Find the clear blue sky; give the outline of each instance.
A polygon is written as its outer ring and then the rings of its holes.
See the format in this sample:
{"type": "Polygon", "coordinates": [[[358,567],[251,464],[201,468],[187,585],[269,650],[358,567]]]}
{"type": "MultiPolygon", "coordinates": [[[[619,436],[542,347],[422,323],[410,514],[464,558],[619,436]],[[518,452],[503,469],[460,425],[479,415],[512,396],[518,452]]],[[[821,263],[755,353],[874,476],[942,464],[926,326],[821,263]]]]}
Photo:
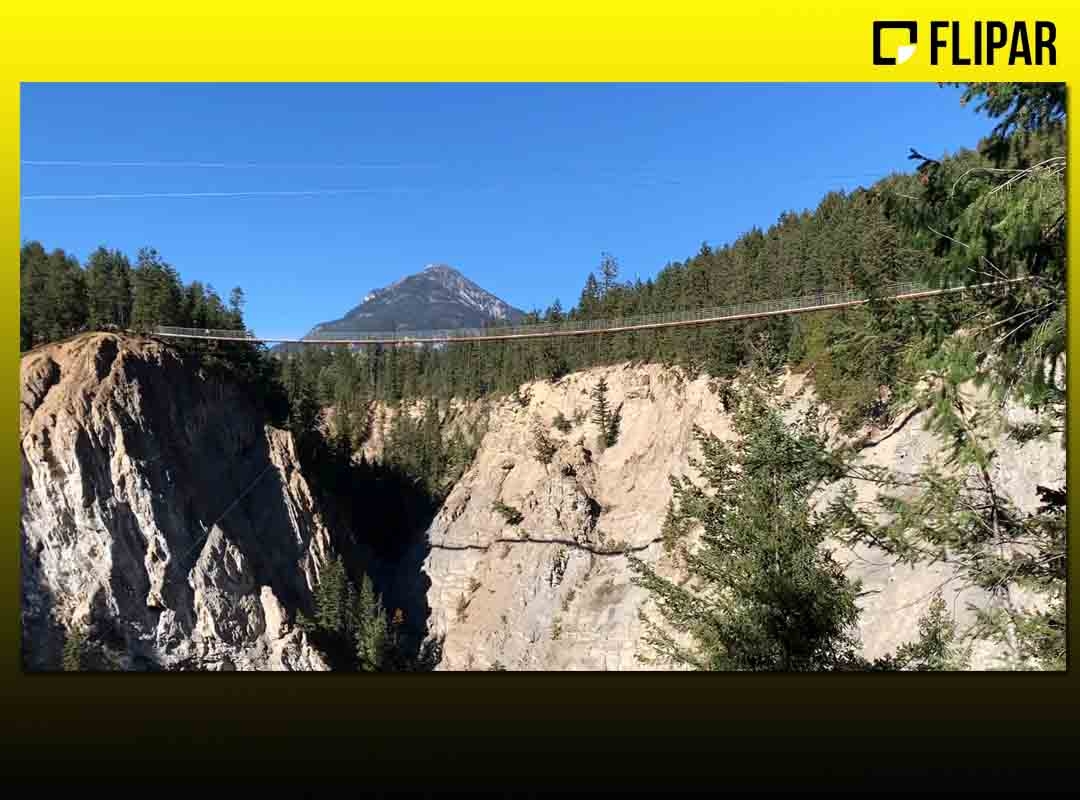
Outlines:
{"type": "Polygon", "coordinates": [[[933,156],[975,144],[992,123],[959,103],[959,90],[928,84],[482,85],[59,84],[22,86],[21,237],[65,249],[83,261],[97,245],[119,248],[133,257],[139,246],[153,246],[189,280],[212,283],[224,297],[234,284],[246,290],[248,324],[262,334],[301,335],[314,323],[342,315],[368,291],[436,262],[446,262],[510,303],[527,310],[545,307],[557,297],[569,307],[604,250],[616,255],[625,278],[654,276],[666,263],[693,255],[702,243],[725,244],[754,225],[768,227],[783,211],[813,208],[826,191],[867,185],[890,171],[910,169],[909,146],[933,156]],[[126,194],[177,194],[181,197],[99,197],[126,194]],[[334,194],[289,194],[342,189],[334,194]]]}

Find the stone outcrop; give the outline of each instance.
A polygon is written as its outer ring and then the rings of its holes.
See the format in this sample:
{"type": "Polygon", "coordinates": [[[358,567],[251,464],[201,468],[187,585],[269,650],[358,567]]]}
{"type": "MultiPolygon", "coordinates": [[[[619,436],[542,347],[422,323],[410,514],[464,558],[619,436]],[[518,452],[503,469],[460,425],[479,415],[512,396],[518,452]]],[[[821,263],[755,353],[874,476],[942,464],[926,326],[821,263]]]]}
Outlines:
{"type": "MultiPolygon", "coordinates": [[[[679,577],[679,568],[660,542],[661,528],[672,492],[668,476],[693,474],[688,460],[699,453],[691,431],[696,424],[725,440],[733,436],[731,421],[706,378],[686,380],[659,365],[622,365],[573,373],[555,384],[536,382],[521,393],[530,400],[526,406],[509,399],[491,408],[487,431],[473,465],[453,489],[428,531],[425,564],[434,635],[444,637],[441,669],[631,670],[657,667],[638,659],[649,654],[638,612],[649,609],[644,591],[633,585],[624,552],[628,549],[669,577],[679,577]],[[602,375],[608,380],[610,405],[621,410],[621,432],[615,444],[605,450],[590,415],[591,392],[602,375]],[[532,452],[532,427],[537,420],[558,448],[550,464],[542,464],[532,452]],[[567,434],[556,430],[551,421],[558,413],[575,422],[567,434]],[[495,503],[517,510],[522,520],[513,525],[495,503]]],[[[935,589],[941,585],[962,619],[967,617],[966,602],[987,602],[976,592],[950,593],[955,584],[949,566],[898,567],[882,554],[861,548],[853,552],[837,546],[836,554],[850,576],[864,582],[860,633],[864,654],[872,659],[917,636],[917,623],[935,589]]],[[[1035,510],[1035,484],[1059,486],[1063,482],[1065,453],[1059,441],[1018,444],[1002,441],[999,448],[1000,479],[1023,510],[1035,510]]],[[[940,441],[923,429],[924,414],[910,416],[894,431],[879,432],[877,443],[862,450],[863,462],[901,470],[918,467],[925,457],[940,451],[940,441]]],[[[803,375],[786,375],[782,394],[793,398],[792,415],[807,401],[803,375]]],[[[974,667],[993,666],[996,653],[986,650],[975,652],[974,667]]]]}
{"type": "Polygon", "coordinates": [[[21,448],[23,485],[21,514],[24,664],[27,669],[57,668],[64,641],[78,630],[88,635],[85,659],[96,669],[277,670],[320,670],[328,667],[292,622],[293,610],[309,599],[320,566],[332,548],[331,538],[300,467],[290,434],[265,425],[245,394],[226,378],[203,373],[173,349],[152,341],[109,334],[90,334],[33,351],[22,359],[21,448]]]}

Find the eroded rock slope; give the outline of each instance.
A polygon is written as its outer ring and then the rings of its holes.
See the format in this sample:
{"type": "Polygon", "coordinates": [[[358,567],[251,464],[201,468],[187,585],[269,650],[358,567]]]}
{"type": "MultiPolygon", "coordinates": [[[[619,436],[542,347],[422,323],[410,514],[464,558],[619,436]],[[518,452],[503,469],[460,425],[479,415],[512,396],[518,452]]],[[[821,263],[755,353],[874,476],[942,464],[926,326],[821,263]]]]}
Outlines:
{"type": "Polygon", "coordinates": [[[170,348],[143,339],[107,334],[92,334],[30,352],[21,362],[22,558],[24,664],[29,670],[58,667],[64,642],[78,630],[87,633],[90,669],[242,669],[319,670],[327,664],[290,623],[293,608],[308,599],[319,568],[331,548],[330,534],[299,466],[291,435],[267,426],[241,391],[230,380],[203,374],[170,348]]]}
{"type": "MultiPolygon", "coordinates": [[[[539,381],[526,387],[527,406],[509,399],[493,407],[475,463],[454,488],[428,531],[425,561],[433,635],[444,637],[441,669],[547,669],[627,670],[656,667],[638,659],[649,655],[638,612],[649,609],[644,591],[631,584],[627,559],[618,551],[628,549],[669,576],[679,576],[679,567],[661,545],[661,529],[672,490],[668,476],[690,474],[689,459],[699,453],[691,431],[696,424],[722,438],[732,438],[731,421],[705,378],[689,381],[660,366],[623,365],[578,372],[554,384],[539,381]],[[614,447],[600,447],[598,429],[589,417],[591,393],[602,375],[608,382],[610,404],[621,411],[621,433],[614,447]],[[532,456],[531,429],[537,420],[558,447],[550,465],[532,456]],[[551,420],[559,413],[574,423],[567,434],[554,429],[551,420]],[[518,510],[521,520],[513,525],[496,503],[518,510]]],[[[986,603],[976,591],[950,595],[949,567],[897,567],[879,553],[867,549],[839,551],[848,573],[864,583],[860,632],[864,654],[873,659],[917,636],[917,622],[935,589],[942,585],[961,617],[967,619],[966,602],[986,603]]],[[[1056,486],[1063,482],[1065,452],[1058,441],[1019,444],[1000,442],[1000,480],[1024,510],[1035,510],[1037,483],[1056,486]]],[[[912,470],[940,449],[940,441],[923,429],[924,415],[918,413],[894,431],[877,432],[878,443],[861,451],[865,463],[912,470]]],[[[797,413],[806,395],[803,375],[787,375],[782,395],[795,398],[791,413],[797,413]]],[[[996,653],[986,649],[975,652],[974,667],[994,666],[996,653]]]]}

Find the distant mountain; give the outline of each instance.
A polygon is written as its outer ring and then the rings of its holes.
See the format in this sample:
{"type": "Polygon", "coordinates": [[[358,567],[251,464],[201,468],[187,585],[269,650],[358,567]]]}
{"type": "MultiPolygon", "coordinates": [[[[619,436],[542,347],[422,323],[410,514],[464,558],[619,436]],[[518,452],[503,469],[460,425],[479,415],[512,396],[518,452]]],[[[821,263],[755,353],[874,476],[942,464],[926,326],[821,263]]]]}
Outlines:
{"type": "Polygon", "coordinates": [[[519,322],[525,314],[479,286],[454,269],[444,264],[433,264],[418,273],[403,278],[385,287],[371,290],[357,306],[338,319],[317,324],[308,334],[347,333],[404,330],[422,330],[479,327],[495,321],[519,322]]]}

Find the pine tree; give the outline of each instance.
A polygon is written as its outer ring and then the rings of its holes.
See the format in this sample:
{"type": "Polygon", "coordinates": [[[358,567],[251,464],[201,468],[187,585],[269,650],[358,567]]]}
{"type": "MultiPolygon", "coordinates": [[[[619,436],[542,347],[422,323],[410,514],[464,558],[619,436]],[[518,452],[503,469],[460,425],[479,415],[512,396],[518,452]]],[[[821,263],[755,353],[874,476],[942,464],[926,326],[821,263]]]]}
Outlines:
{"type": "Polygon", "coordinates": [[[591,395],[594,403],[592,417],[594,423],[599,427],[602,432],[606,432],[610,418],[610,407],[607,399],[608,385],[604,376],[601,376],[591,395]]]}
{"type": "Polygon", "coordinates": [[[910,396],[916,408],[928,410],[928,426],[944,444],[942,455],[912,475],[896,476],[883,469],[873,477],[883,487],[874,510],[886,512],[884,520],[855,505],[853,488],[845,488],[830,510],[849,542],[867,542],[907,564],[948,560],[968,584],[985,590],[994,602],[977,613],[975,625],[964,634],[998,643],[1015,667],[1063,670],[1066,659],[1065,594],[1067,579],[1065,487],[1036,487],[1044,503],[1035,514],[1020,513],[999,481],[997,432],[1020,441],[1064,432],[1065,392],[1063,369],[1065,304],[1064,93],[1057,85],[970,84],[964,99],[985,98],[979,108],[1001,119],[983,146],[984,156],[937,161],[914,152],[922,195],[900,207],[898,218],[913,231],[913,242],[938,254],[927,263],[930,280],[975,282],[1022,275],[1029,280],[1002,293],[973,292],[964,318],[977,321],[962,338],[915,325],[906,335],[920,344],[912,353],[910,375],[926,378],[910,396]],[[1028,406],[1038,421],[1016,427],[1005,418],[1004,403],[1009,400],[1028,406]],[[1034,591],[1042,600],[1027,606],[1012,600],[1018,588],[1034,591]],[[976,402],[968,387],[988,388],[990,401],[976,402]],[[980,169],[989,157],[995,169],[980,169]]]}
{"type": "Polygon", "coordinates": [[[230,291],[229,300],[229,311],[231,326],[239,329],[243,329],[243,308],[245,304],[245,297],[242,287],[236,286],[230,291]]]}
{"type": "Polygon", "coordinates": [[[933,597],[927,612],[919,618],[919,639],[915,642],[901,646],[896,653],[897,666],[902,669],[921,671],[949,671],[966,669],[970,662],[971,647],[964,648],[959,641],[956,622],[948,612],[946,602],[939,591],[933,597]]]}
{"type": "Polygon", "coordinates": [[[676,482],[677,515],[687,522],[704,526],[702,550],[682,553],[692,578],[685,586],[662,577],[640,559],[629,557],[636,583],[648,589],[662,616],[662,623],[646,618],[648,640],[660,657],[697,669],[810,671],[848,668],[855,660],[858,584],[846,578],[840,565],[822,547],[831,531],[811,517],[809,498],[816,488],[838,476],[838,464],[826,454],[826,440],[813,410],[790,429],[778,412],[750,389],[741,397],[734,423],[740,439],[733,447],[700,430],[696,432],[705,459],[697,465],[706,485],[676,482]]]}
{"type": "Polygon", "coordinates": [[[617,410],[613,412],[607,399],[608,387],[605,377],[601,377],[591,395],[593,402],[592,420],[599,427],[602,446],[608,447],[613,446],[618,439],[620,423],[620,412],[617,410]]]}
{"type": "Polygon", "coordinates": [[[614,257],[607,253],[603,253],[601,259],[600,271],[601,275],[601,289],[602,295],[606,300],[612,292],[616,285],[619,269],[618,263],[614,257]]]}
{"type": "Polygon", "coordinates": [[[1066,110],[1066,85],[1062,83],[1002,83],[971,82],[951,85],[965,87],[960,103],[966,105],[975,102],[975,109],[998,121],[984,145],[984,151],[999,163],[1004,162],[1019,142],[1023,142],[1023,134],[1039,133],[1048,130],[1061,130],[1064,126],[1066,110]]]}
{"type": "Polygon", "coordinates": [[[126,327],[130,314],[130,266],[126,258],[122,253],[99,247],[91,255],[85,270],[87,297],[87,324],[90,329],[100,329],[111,326],[126,327]]]}
{"type": "Polygon", "coordinates": [[[84,656],[86,641],[85,632],[78,628],[73,628],[65,638],[62,657],[62,666],[64,671],[81,671],[84,667],[84,656]]]}
{"type": "Polygon", "coordinates": [[[558,449],[558,447],[547,433],[544,426],[538,419],[533,419],[531,426],[532,446],[534,454],[537,459],[541,463],[546,465],[551,463],[558,449]]]}
{"type": "Polygon", "coordinates": [[[319,629],[334,636],[341,636],[346,634],[348,578],[341,557],[337,556],[326,562],[315,591],[315,613],[314,620],[319,629]]]}
{"type": "Polygon", "coordinates": [[[617,442],[619,437],[621,425],[621,405],[611,413],[604,433],[604,443],[606,447],[613,447],[617,442]]]}
{"type": "Polygon", "coordinates": [[[39,242],[28,242],[20,249],[20,350],[25,351],[42,341],[44,336],[43,313],[46,256],[44,248],[39,242]]]}
{"type": "Polygon", "coordinates": [[[1064,86],[1057,84],[998,84],[968,83],[963,101],[979,100],[977,108],[1000,120],[982,146],[984,164],[965,160],[937,161],[913,152],[912,157],[919,161],[920,192],[916,200],[898,206],[897,215],[910,227],[916,245],[931,248],[941,257],[928,263],[927,277],[932,281],[973,284],[1024,276],[1028,280],[1003,292],[980,290],[972,294],[979,302],[978,325],[972,330],[968,345],[979,355],[978,366],[966,377],[979,378],[1003,397],[1007,396],[1053,413],[1058,430],[1063,429],[1065,398],[1062,357],[1065,351],[1066,284],[1066,160],[1064,86]]]}
{"type": "Polygon", "coordinates": [[[162,260],[157,251],[152,248],[141,248],[138,253],[136,265],[133,274],[132,326],[139,330],[148,331],[159,325],[172,325],[177,322],[182,302],[182,290],[178,276],[174,268],[162,260]]]}
{"type": "Polygon", "coordinates": [[[565,317],[562,305],[559,299],[557,297],[551,306],[546,311],[544,317],[545,322],[556,324],[561,323],[565,317]]]}
{"type": "Polygon", "coordinates": [[[42,334],[40,341],[48,341],[67,337],[84,329],[87,317],[85,278],[76,260],[61,250],[55,250],[45,258],[43,281],[39,284],[40,298],[38,308],[39,318],[34,328],[42,334]]]}
{"type": "Polygon", "coordinates": [[[594,274],[590,272],[586,280],[578,305],[578,310],[581,317],[587,319],[598,313],[602,292],[594,274]]]}
{"type": "Polygon", "coordinates": [[[383,607],[381,597],[376,594],[370,577],[364,574],[356,603],[357,634],[356,639],[356,657],[359,670],[370,672],[382,671],[386,668],[390,654],[390,632],[387,616],[383,607]]]}

